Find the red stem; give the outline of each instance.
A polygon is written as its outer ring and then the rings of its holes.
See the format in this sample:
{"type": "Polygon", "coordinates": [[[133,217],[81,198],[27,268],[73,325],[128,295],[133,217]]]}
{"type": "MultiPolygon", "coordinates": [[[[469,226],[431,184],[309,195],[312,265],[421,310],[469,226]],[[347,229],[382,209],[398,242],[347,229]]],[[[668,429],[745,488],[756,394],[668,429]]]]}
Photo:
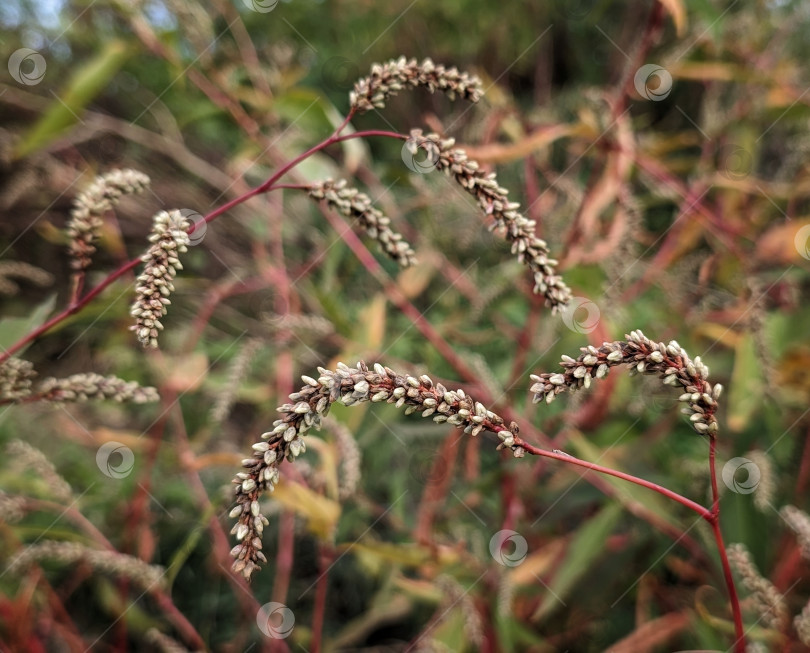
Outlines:
{"type": "Polygon", "coordinates": [[[408,139],[405,135],[395,132],[380,130],[367,130],[339,136],[336,132],[331,136],[293,159],[283,166],[267,180],[259,186],[244,194],[222,205],[204,217],[204,223],[209,222],[250,198],[273,189],[274,184],[285,174],[313,154],[333,144],[352,139],[380,136],[404,140],[408,139]]]}
{"type": "Polygon", "coordinates": [[[515,438],[515,443],[524,448],[528,453],[553,459],[585,468],[600,473],[616,477],[635,484],[652,490],[669,498],[694,511],[703,518],[711,523],[713,519],[712,512],[703,506],[671,490],[647,480],[616,470],[582,460],[567,454],[544,450],[527,443],[519,438],[515,438]]]}
{"type": "Polygon", "coordinates": [[[715,519],[710,522],[711,524],[720,557],[724,575],[732,607],[735,630],[735,641],[733,645],[735,653],[745,653],[746,649],[745,638],[740,605],[726,551],[719,525],[719,519],[715,519]]]}
{"type": "Polygon", "coordinates": [[[735,630],[735,641],[733,645],[735,653],[746,653],[745,637],[739,600],[733,578],[719,524],[719,497],[715,462],[716,440],[713,436],[710,440],[710,472],[712,492],[712,509],[710,510],[681,495],[666,488],[646,480],[615,470],[581,460],[567,454],[552,452],[535,447],[516,437],[514,441],[531,454],[551,458],[624,480],[657,492],[696,512],[710,524],[714,535],[732,608],[735,630]]]}
{"type": "MultiPolygon", "coordinates": [[[[92,540],[100,546],[109,551],[118,553],[118,549],[112,544],[100,530],[77,509],[71,506],[66,507],[55,502],[25,497],[26,510],[32,510],[51,511],[64,517],[73,522],[92,540]]],[[[150,595],[158,602],[168,619],[175,627],[187,644],[195,648],[203,649],[205,645],[204,641],[195,628],[174,604],[169,596],[157,586],[153,586],[148,589],[150,595]]],[[[63,606],[59,609],[67,618],[67,612],[63,606]]],[[[44,581],[47,588],[53,593],[53,588],[44,581]]],[[[68,616],[66,623],[70,626],[72,622],[68,616]]]]}
{"type": "Polygon", "coordinates": [[[18,351],[61,322],[80,310],[116,280],[138,265],[141,261],[137,258],[120,267],[102,281],[79,301],[72,304],[52,318],[20,339],[0,355],[0,363],[5,361],[18,351]]]}
{"type": "MultiPolygon", "coordinates": [[[[383,286],[387,296],[398,309],[409,318],[417,329],[436,349],[464,380],[472,385],[485,403],[494,404],[494,400],[473,371],[462,358],[425,317],[402,293],[399,288],[386,274],[380,265],[354,232],[332,211],[322,210],[323,214],[373,277],[383,286]]],[[[633,505],[628,503],[627,508],[633,513],[687,547],[694,556],[698,557],[702,552],[689,536],[671,527],[666,521],[660,519],[657,514],[639,504],[633,505]]],[[[608,484],[600,477],[587,478],[587,481],[606,494],[614,496],[614,488],[608,484]]],[[[519,424],[526,423],[507,406],[500,406],[499,412],[508,421],[515,421],[519,424]]]]}
{"type": "MultiPolygon", "coordinates": [[[[337,131],[326,140],[316,145],[283,166],[271,177],[261,185],[219,207],[204,217],[204,222],[209,223],[224,213],[253,197],[273,189],[273,184],[291,169],[313,154],[333,144],[351,139],[380,136],[406,140],[406,136],[395,132],[380,130],[368,130],[340,136],[337,131]]],[[[73,302],[61,312],[37,328],[27,334],[0,354],[1,364],[21,349],[84,307],[117,279],[136,267],[141,263],[140,256],[126,263],[110,274],[82,298],[73,302]]],[[[189,233],[193,233],[195,224],[189,233]]],[[[339,130],[347,123],[345,121],[339,130]]]]}
{"type": "Polygon", "coordinates": [[[710,450],[709,455],[712,496],[712,508],[709,523],[711,524],[716,543],[731,604],[735,629],[735,638],[734,647],[735,653],[745,653],[746,647],[744,630],[740,605],[719,523],[720,512],[719,505],[719,496],[715,462],[716,454],[716,438],[712,436],[710,440],[710,450]]]}
{"type": "Polygon", "coordinates": [[[327,592],[328,588],[328,573],[334,557],[329,545],[321,543],[319,546],[319,576],[317,582],[312,627],[312,637],[310,643],[310,649],[311,653],[319,653],[321,649],[327,592]]]}

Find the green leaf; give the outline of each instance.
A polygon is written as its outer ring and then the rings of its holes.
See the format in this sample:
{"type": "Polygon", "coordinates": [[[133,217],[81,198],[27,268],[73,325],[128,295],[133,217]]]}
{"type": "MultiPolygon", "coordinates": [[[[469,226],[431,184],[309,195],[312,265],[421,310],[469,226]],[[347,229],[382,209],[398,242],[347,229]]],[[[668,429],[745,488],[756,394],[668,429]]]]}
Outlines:
{"type": "Polygon", "coordinates": [[[428,637],[430,642],[438,644],[440,649],[461,652],[470,650],[470,644],[468,640],[464,628],[464,615],[461,608],[457,607],[442,614],[440,623],[430,632],[428,637]]]}
{"type": "Polygon", "coordinates": [[[180,547],[175,550],[169,564],[166,569],[166,574],[165,581],[167,588],[171,588],[177,575],[197,546],[209,523],[211,518],[216,513],[216,504],[210,504],[206,510],[202,513],[197,523],[190,531],[180,547]]]}
{"type": "MultiPolygon", "coordinates": [[[[35,308],[26,317],[11,317],[0,320],[0,351],[5,351],[26,335],[43,324],[54,309],[56,298],[56,293],[47,298],[35,308]]],[[[20,354],[26,349],[24,348],[16,354],[20,354]]]]}
{"type": "Polygon", "coordinates": [[[757,408],[761,406],[761,401],[751,400],[762,396],[763,379],[760,365],[755,352],[753,338],[749,332],[741,336],[736,347],[736,352],[733,371],[729,385],[728,400],[728,416],[726,421],[729,429],[734,432],[740,432],[745,429],[757,408]]]}
{"type": "MultiPolygon", "coordinates": [[[[366,162],[370,159],[369,149],[365,142],[360,139],[349,139],[341,142],[341,146],[344,156],[344,165],[347,171],[354,174],[362,163],[366,162]]],[[[345,118],[332,103],[324,98],[321,103],[323,112],[333,128],[336,129],[340,126],[345,118]]],[[[345,126],[341,134],[350,134],[356,131],[351,124],[345,126]]]]}
{"type": "Polygon", "coordinates": [[[278,96],[274,104],[274,108],[280,117],[305,133],[320,134],[324,137],[328,136],[333,128],[330,120],[325,111],[323,98],[318,92],[299,88],[294,88],[278,96]]]}
{"type": "Polygon", "coordinates": [[[108,43],[99,55],[76,71],[63,90],[57,94],[50,107],[21,140],[14,153],[15,158],[22,158],[45,146],[78,121],[85,107],[102,91],[132,53],[132,49],[120,40],[113,40],[108,43]]]}
{"type": "Polygon", "coordinates": [[[618,503],[610,503],[595,516],[579,528],[568,547],[568,554],[553,579],[548,585],[548,591],[533,616],[533,620],[540,620],[547,616],[556,608],[560,606],[575,585],[604,551],[604,542],[613,530],[622,514],[622,506],[618,503]]]}
{"type": "MultiPolygon", "coordinates": [[[[674,502],[650,490],[640,487],[616,477],[604,475],[603,480],[611,485],[615,490],[614,498],[625,506],[629,504],[640,504],[660,517],[661,520],[679,529],[680,525],[673,510],[675,506],[674,502]]],[[[569,438],[569,444],[572,453],[581,458],[590,461],[599,460],[601,465],[621,469],[622,462],[595,446],[579,432],[572,432],[569,438]]],[[[677,414],[673,419],[678,419],[677,414]]]]}

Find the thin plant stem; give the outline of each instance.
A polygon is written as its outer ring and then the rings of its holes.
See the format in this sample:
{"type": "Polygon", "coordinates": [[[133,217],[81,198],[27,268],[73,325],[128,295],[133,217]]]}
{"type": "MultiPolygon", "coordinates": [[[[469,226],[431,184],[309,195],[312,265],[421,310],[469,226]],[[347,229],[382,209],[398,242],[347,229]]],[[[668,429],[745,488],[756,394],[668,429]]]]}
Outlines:
{"type": "MultiPolygon", "coordinates": [[[[211,538],[211,542],[222,576],[232,585],[236,601],[241,605],[244,622],[251,623],[260,606],[253,595],[248,589],[247,583],[240,576],[228,572],[227,562],[230,558],[230,544],[221,523],[214,513],[208,521],[208,527],[211,538]]],[[[200,469],[195,463],[195,454],[192,448],[185,425],[179,403],[174,402],[170,414],[173,426],[174,443],[177,448],[178,456],[182,462],[189,488],[199,504],[201,513],[210,512],[213,507],[205,486],[200,476],[200,469]]]]}
{"type": "Polygon", "coordinates": [[[715,538],[732,609],[735,629],[734,653],[745,653],[745,639],[740,605],[719,523],[719,497],[715,463],[716,451],[716,437],[710,437],[710,470],[712,493],[712,508],[708,509],[701,505],[667,488],[632,475],[576,458],[567,454],[544,450],[529,444],[517,437],[514,441],[528,453],[553,459],[578,466],[600,473],[616,477],[654,491],[694,511],[710,524],[715,538]]]}
{"type": "Polygon", "coordinates": [[[328,584],[328,572],[334,556],[329,545],[322,542],[318,545],[319,576],[317,580],[314,610],[312,624],[312,638],[310,644],[310,651],[313,653],[320,653],[322,646],[323,628],[324,622],[328,584]]]}
{"type": "Polygon", "coordinates": [[[27,334],[0,354],[0,363],[4,362],[14,354],[69,317],[79,311],[116,280],[141,263],[140,257],[130,261],[110,274],[80,300],[71,304],[55,316],[27,334]]]}
{"type": "Polygon", "coordinates": [[[285,174],[309,157],[331,145],[351,139],[373,137],[377,136],[393,138],[401,140],[407,140],[407,136],[396,132],[381,130],[367,130],[341,136],[336,133],[325,140],[312,147],[285,164],[263,183],[250,191],[222,205],[204,217],[204,222],[208,223],[238,205],[253,197],[273,189],[274,184],[285,174]]]}
{"type": "MultiPolygon", "coordinates": [[[[235,207],[258,195],[273,190],[273,184],[285,174],[313,154],[333,144],[356,138],[380,136],[406,140],[407,136],[394,132],[379,130],[368,130],[340,136],[336,133],[285,164],[263,184],[222,205],[205,216],[203,222],[208,223],[235,207]]],[[[0,364],[54,327],[82,309],[112,283],[140,264],[142,260],[138,257],[127,262],[111,273],[83,297],[72,302],[62,311],[49,320],[27,334],[0,354],[0,364]]]]}
{"type": "Polygon", "coordinates": [[[732,608],[735,631],[735,641],[733,645],[735,653],[745,653],[746,649],[744,630],[740,605],[726,551],[719,524],[719,519],[715,518],[710,522],[717,546],[720,558],[732,608]]]}
{"type": "MultiPolygon", "coordinates": [[[[71,521],[77,526],[93,541],[101,547],[109,551],[118,553],[118,550],[96,526],[78,510],[72,506],[66,507],[58,503],[45,500],[25,497],[26,510],[34,510],[49,511],[64,517],[71,521]]],[[[185,616],[174,604],[171,598],[160,588],[154,586],[149,589],[149,594],[159,603],[167,618],[190,646],[204,648],[204,640],[194,627],[185,616]]],[[[43,581],[50,592],[54,591],[43,577],[43,581]]],[[[67,618],[67,612],[62,605],[60,611],[67,618]]],[[[69,625],[79,634],[70,620],[69,625]]]]}
{"type": "MultiPolygon", "coordinates": [[[[372,276],[379,281],[391,301],[412,323],[421,334],[435,347],[437,351],[460,376],[474,387],[476,392],[488,403],[493,404],[492,398],[486,388],[481,385],[477,375],[418,309],[410,303],[397,286],[387,275],[381,266],[355,233],[333,212],[321,210],[326,218],[372,276]]],[[[665,533],[677,542],[682,542],[696,557],[700,550],[695,542],[688,536],[672,528],[656,514],[640,504],[626,506],[631,512],[665,533]]],[[[595,487],[609,496],[614,496],[614,490],[601,476],[586,479],[595,487]]],[[[525,420],[514,414],[508,406],[504,406],[499,410],[506,420],[524,424],[525,420]]]]}
{"type": "Polygon", "coordinates": [[[712,505],[710,522],[715,539],[731,604],[735,629],[735,638],[734,647],[735,653],[745,653],[746,648],[744,630],[739,600],[720,528],[720,518],[719,495],[716,468],[716,437],[711,435],[710,440],[709,460],[712,495],[712,505]]]}
{"type": "Polygon", "coordinates": [[[544,450],[534,446],[516,437],[514,442],[525,449],[527,453],[554,459],[566,463],[578,466],[603,474],[613,476],[659,493],[694,511],[700,516],[711,523],[713,519],[712,512],[703,506],[669,489],[647,480],[610,468],[582,460],[568,454],[544,450]]]}

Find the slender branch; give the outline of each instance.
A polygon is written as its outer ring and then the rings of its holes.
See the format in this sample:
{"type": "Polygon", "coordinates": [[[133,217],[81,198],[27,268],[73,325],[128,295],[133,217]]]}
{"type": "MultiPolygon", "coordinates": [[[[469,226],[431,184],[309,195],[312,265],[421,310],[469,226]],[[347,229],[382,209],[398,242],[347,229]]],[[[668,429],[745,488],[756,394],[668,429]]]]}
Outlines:
{"type": "MultiPolygon", "coordinates": [[[[329,138],[313,147],[281,167],[277,172],[261,185],[226,203],[206,215],[202,221],[208,223],[235,207],[260,194],[273,190],[274,183],[290,170],[315,153],[335,143],[356,138],[382,136],[405,140],[407,136],[394,132],[379,130],[369,130],[341,136],[334,134],[329,138]]],[[[140,257],[129,261],[111,273],[83,297],[73,302],[61,312],[24,336],[5,351],[0,354],[0,364],[48,331],[82,309],[117,279],[123,276],[141,263],[140,257]]],[[[195,226],[194,224],[189,233],[193,233],[195,226]]]]}
{"type": "MultiPolygon", "coordinates": [[[[718,423],[715,415],[722,390],[720,383],[713,386],[708,381],[709,369],[697,356],[693,361],[681,346],[674,340],[667,345],[650,340],[641,331],[636,330],[627,335],[624,341],[606,342],[600,347],[590,346],[581,348],[582,354],[575,359],[565,355],[560,365],[564,368],[563,373],[547,373],[532,375],[534,400],[550,403],[561,393],[590,387],[593,380],[604,378],[614,366],[629,367],[631,374],[657,375],[664,384],[679,388],[681,392],[679,399],[684,405],[681,411],[689,416],[692,426],[697,433],[708,437],[710,445],[709,453],[712,494],[712,508],[707,509],[661,486],[604,468],[595,470],[627,480],[656,491],[696,511],[712,525],[734,615],[736,636],[735,649],[740,653],[746,649],[738,598],[719,527],[719,496],[715,460],[718,423]]],[[[574,463],[589,468],[591,463],[584,463],[570,459],[574,463]]],[[[534,454],[555,457],[535,449],[534,454]]]]}
{"type": "Polygon", "coordinates": [[[716,469],[716,439],[713,435],[710,440],[709,462],[712,493],[712,506],[710,522],[716,543],[731,604],[735,630],[735,638],[734,647],[735,653],[745,653],[746,648],[745,635],[740,604],[729,562],[720,527],[720,518],[719,496],[716,469]]]}
{"type": "Polygon", "coordinates": [[[713,435],[709,441],[709,455],[710,477],[712,497],[712,505],[711,510],[716,520],[719,516],[719,494],[716,470],[716,439],[713,435]]]}
{"type": "Polygon", "coordinates": [[[230,201],[207,214],[203,219],[206,224],[248,199],[273,189],[274,184],[285,174],[309,157],[333,144],[352,139],[379,136],[388,137],[407,141],[407,136],[394,132],[382,130],[367,130],[341,136],[334,134],[325,140],[312,147],[285,164],[263,183],[245,194],[230,201]]]}
{"type": "MultiPolygon", "coordinates": [[[[71,506],[66,507],[54,502],[26,497],[25,502],[28,510],[37,510],[50,511],[65,517],[76,524],[88,537],[101,547],[109,551],[118,553],[118,550],[97,527],[78,510],[71,506]]],[[[162,589],[157,586],[151,586],[148,593],[158,602],[167,618],[175,627],[189,645],[199,648],[204,648],[204,640],[191,623],[162,589]]]]}
{"type": "Polygon", "coordinates": [[[24,336],[0,355],[0,364],[58,324],[79,311],[116,280],[137,266],[141,262],[139,257],[130,261],[113,272],[88,293],[80,300],[70,305],[61,312],[40,326],[24,336]]]}
{"type": "Polygon", "coordinates": [[[692,510],[711,523],[713,519],[711,511],[699,504],[671,490],[650,481],[613,469],[579,459],[566,453],[544,450],[527,443],[519,438],[515,438],[515,443],[524,448],[527,453],[554,459],[566,463],[582,467],[589,470],[619,478],[654,491],[692,510]]]}
{"type": "MultiPolygon", "coordinates": [[[[462,356],[455,351],[424,315],[411,304],[356,234],[336,215],[332,212],[322,209],[326,218],[372,276],[380,282],[387,296],[448,363],[481,397],[484,402],[495,406],[494,399],[480,382],[478,376],[469,366],[462,356]]],[[[687,548],[694,557],[701,557],[702,551],[694,540],[663,520],[654,512],[639,504],[626,504],[631,513],[644,520],[687,548]]],[[[608,496],[615,496],[615,489],[602,478],[597,476],[585,479],[593,486],[608,496]]],[[[504,420],[521,424],[526,422],[507,405],[497,407],[504,420]]]]}
{"type": "Polygon", "coordinates": [[[319,653],[322,648],[323,629],[328,585],[328,573],[334,558],[334,554],[330,546],[321,542],[318,546],[318,560],[319,566],[312,626],[312,638],[310,644],[310,649],[311,653],[319,653]]]}

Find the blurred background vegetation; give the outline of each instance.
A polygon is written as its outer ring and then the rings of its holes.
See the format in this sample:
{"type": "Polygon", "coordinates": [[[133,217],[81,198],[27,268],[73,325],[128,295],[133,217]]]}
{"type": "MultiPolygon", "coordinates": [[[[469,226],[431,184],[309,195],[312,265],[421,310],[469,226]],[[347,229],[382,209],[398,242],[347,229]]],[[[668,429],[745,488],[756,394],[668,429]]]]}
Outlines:
{"type": "MultiPolygon", "coordinates": [[[[544,407],[528,402],[529,373],[553,370],[560,356],[639,328],[656,340],[676,339],[726,386],[720,414],[720,464],[740,455],[756,462],[762,478],[753,494],[724,491],[722,527],[727,541],[746,544],[760,572],[783,594],[792,618],[810,597],[808,566],[778,509],[790,503],[806,510],[810,475],[808,249],[810,153],[810,5],[795,1],[546,2],[284,1],[251,4],[249,0],[93,2],[11,0],[0,5],[1,60],[23,47],[39,52],[47,66],[41,81],[0,72],[0,276],[7,281],[16,260],[47,271],[4,282],[0,345],[8,347],[67,302],[70,270],[63,231],[74,196],[98,174],[116,167],[135,167],[152,177],[152,192],[125,200],[107,222],[88,286],[144,250],[154,212],[183,207],[204,214],[265,180],[281,163],[326,138],[348,111],[348,92],[373,64],[405,53],[480,74],[487,95],[474,107],[419,90],[398,95],[385,110],[354,119],[355,129],[430,129],[452,137],[492,169],[537,223],[575,293],[599,308],[596,329],[570,328],[532,296],[526,274],[466,196],[441,174],[412,174],[403,163],[398,140],[352,141],[313,156],[297,168],[297,181],[346,176],[368,193],[414,246],[421,264],[402,272],[376,252],[385,272],[476,376],[465,380],[399,309],[386,286],[369,274],[310,199],[293,190],[253,199],[212,223],[186,255],[159,352],[142,353],[128,328],[134,278],[127,276],[21,353],[45,377],[93,370],[159,387],[161,405],[5,406],[0,417],[0,445],[19,438],[42,450],[57,471],[46,474],[12,446],[0,463],[3,497],[0,644],[8,650],[195,650],[407,650],[660,651],[728,648],[733,628],[710,532],[678,505],[636,488],[545,461],[502,457],[488,434],[474,439],[387,407],[334,408],[336,426],[309,436],[310,449],[265,500],[267,565],[247,588],[229,572],[231,477],[301,375],[338,361],[377,360],[475,391],[497,411],[506,406],[536,428],[525,437],[660,483],[705,504],[708,500],[707,447],[678,413],[677,397],[653,379],[616,374],[590,392],[544,407]],[[162,596],[139,585],[139,572],[46,560],[19,574],[6,567],[27,545],[66,540],[99,549],[102,537],[118,551],[168,569],[162,596]],[[295,629],[285,641],[266,638],[256,626],[257,609],[269,601],[284,603],[295,613],[295,629]],[[134,468],[121,479],[102,474],[95,458],[100,445],[114,440],[134,451],[134,468]],[[529,557],[514,567],[499,565],[490,553],[490,538],[505,528],[526,539],[529,557]],[[645,63],[660,66],[672,78],[658,77],[643,98],[634,73],[645,63]],[[58,473],[72,489],[55,500],[58,473]]],[[[761,650],[804,650],[792,623],[765,629],[751,600],[745,600],[746,626],[761,650]]]]}

